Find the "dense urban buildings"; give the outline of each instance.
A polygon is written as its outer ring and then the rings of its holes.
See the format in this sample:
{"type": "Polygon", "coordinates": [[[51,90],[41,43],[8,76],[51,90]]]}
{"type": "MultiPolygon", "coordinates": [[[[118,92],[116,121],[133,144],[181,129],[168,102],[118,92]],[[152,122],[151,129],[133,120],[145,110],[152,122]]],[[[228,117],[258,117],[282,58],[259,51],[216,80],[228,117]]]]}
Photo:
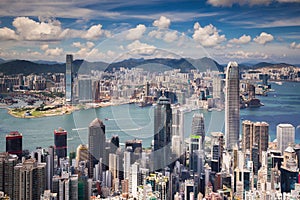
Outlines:
{"type": "MultiPolygon", "coordinates": [[[[122,118],[117,106],[113,116],[106,116],[100,119],[98,115],[82,127],[76,127],[74,133],[61,128],[49,133],[52,138],[50,147],[37,147],[31,152],[24,150],[22,144],[22,135],[18,132],[8,132],[6,139],[6,152],[0,153],[0,198],[21,199],[152,199],[221,199],[275,199],[297,199],[300,191],[299,176],[300,147],[295,138],[295,127],[290,124],[277,124],[276,140],[272,141],[270,119],[257,120],[243,119],[240,124],[239,108],[250,109],[254,107],[243,106],[248,99],[254,99],[270,91],[265,71],[260,76],[255,73],[242,72],[236,62],[229,62],[226,72],[210,71],[200,72],[196,70],[185,72],[175,69],[163,72],[151,72],[136,68],[121,68],[113,72],[93,71],[89,74],[76,74],[72,68],[72,55],[67,55],[66,74],[60,74],[25,76],[21,75],[11,81],[11,89],[21,89],[14,84],[30,86],[31,89],[15,92],[15,98],[7,98],[5,102],[14,105],[13,101],[29,98],[27,103],[33,103],[31,98],[44,103],[34,107],[34,110],[27,110],[19,116],[23,118],[35,117],[35,112],[55,111],[62,106],[61,98],[67,100],[67,107],[85,108],[120,105],[151,113],[146,126],[151,126],[149,137],[152,142],[145,146],[145,139],[140,136],[145,132],[137,121],[138,128],[129,127],[130,122],[135,123],[136,114],[122,118]],[[87,141],[72,147],[67,143],[68,135],[74,134],[76,130],[85,131],[87,141]],[[44,82],[55,95],[59,91],[65,92],[66,96],[52,96],[46,97],[33,90],[42,88],[44,82]],[[220,117],[225,107],[225,120],[207,117],[217,113],[220,117]],[[111,127],[116,122],[124,135],[116,134],[115,127],[111,127]],[[220,125],[221,129],[217,132],[209,131],[212,125],[220,125]],[[66,98],[68,89],[72,90],[70,98],[66,98]],[[67,79],[68,74],[71,78],[67,79]]],[[[65,114],[68,110],[63,110],[58,114],[65,114]]],[[[104,108],[94,108],[102,111],[104,108]]],[[[260,112],[256,109],[250,112],[260,112]]]]}

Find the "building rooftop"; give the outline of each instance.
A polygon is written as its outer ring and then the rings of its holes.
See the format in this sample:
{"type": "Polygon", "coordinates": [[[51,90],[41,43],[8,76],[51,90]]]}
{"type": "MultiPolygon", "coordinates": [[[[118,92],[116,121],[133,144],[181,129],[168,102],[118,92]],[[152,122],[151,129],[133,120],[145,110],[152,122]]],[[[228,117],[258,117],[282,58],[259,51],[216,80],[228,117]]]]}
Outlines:
{"type": "Polygon", "coordinates": [[[285,150],[285,152],[292,153],[296,152],[295,151],[291,146],[288,146],[285,150]]]}
{"type": "Polygon", "coordinates": [[[98,118],[96,118],[90,123],[89,127],[99,127],[104,126],[103,122],[98,118]]]}
{"type": "Polygon", "coordinates": [[[10,132],[10,133],[5,136],[7,137],[13,137],[18,136],[22,136],[22,134],[17,131],[14,131],[10,132]]]}
{"type": "Polygon", "coordinates": [[[294,126],[290,124],[278,124],[277,127],[286,128],[294,128],[294,126]]]}

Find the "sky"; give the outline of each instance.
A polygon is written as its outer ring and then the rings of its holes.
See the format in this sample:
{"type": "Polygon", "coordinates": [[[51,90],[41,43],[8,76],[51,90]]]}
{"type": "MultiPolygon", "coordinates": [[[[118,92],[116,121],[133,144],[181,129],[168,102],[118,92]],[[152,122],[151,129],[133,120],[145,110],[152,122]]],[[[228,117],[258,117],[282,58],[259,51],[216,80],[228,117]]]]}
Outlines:
{"type": "Polygon", "coordinates": [[[7,60],[13,59],[42,60],[64,62],[67,54],[73,54],[75,59],[84,59],[90,61],[98,61],[113,62],[131,58],[152,58],[156,57],[169,58],[195,58],[210,57],[222,64],[232,61],[236,61],[240,63],[254,63],[263,62],[300,64],[300,0],[175,0],[151,0],[145,1],[117,0],[0,0],[0,58],[7,60]]]}

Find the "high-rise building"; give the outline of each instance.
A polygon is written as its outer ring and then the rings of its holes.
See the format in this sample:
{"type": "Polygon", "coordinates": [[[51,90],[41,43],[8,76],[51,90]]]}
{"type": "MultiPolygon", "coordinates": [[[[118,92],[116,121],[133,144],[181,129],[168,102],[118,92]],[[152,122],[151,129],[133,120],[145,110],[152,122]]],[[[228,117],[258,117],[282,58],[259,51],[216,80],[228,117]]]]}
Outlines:
{"type": "Polygon", "coordinates": [[[172,109],[172,147],[173,153],[175,153],[178,158],[182,155],[184,154],[184,114],[184,110],[180,109],[172,109]]]}
{"type": "Polygon", "coordinates": [[[0,153],[0,191],[2,191],[6,194],[12,199],[13,195],[14,181],[14,167],[18,162],[18,157],[15,155],[11,155],[7,153],[0,153]]]}
{"type": "Polygon", "coordinates": [[[89,155],[88,151],[88,147],[85,145],[81,144],[77,147],[76,158],[76,166],[77,168],[79,164],[82,160],[83,161],[87,162],[89,158],[88,155],[89,155]]]}
{"type": "Polygon", "coordinates": [[[72,74],[73,74],[72,70],[73,55],[66,55],[66,66],[65,83],[65,99],[67,103],[71,103],[72,101],[72,84],[73,80],[71,79],[73,79],[72,74]]]}
{"type": "Polygon", "coordinates": [[[223,80],[221,76],[218,76],[213,78],[213,98],[216,99],[220,99],[222,103],[223,101],[224,103],[224,99],[225,99],[223,90],[225,85],[225,81],[223,80]]]}
{"type": "Polygon", "coordinates": [[[77,91],[79,103],[85,103],[92,102],[93,98],[92,89],[92,80],[90,75],[79,75],[78,78],[78,93],[77,91]]]}
{"type": "Polygon", "coordinates": [[[195,153],[199,150],[204,150],[204,143],[205,133],[204,122],[204,118],[202,113],[196,113],[193,115],[192,126],[192,133],[190,137],[190,144],[189,148],[190,154],[189,164],[190,170],[197,172],[197,165],[198,167],[197,160],[197,153],[195,153]]]}
{"type": "Polygon", "coordinates": [[[282,153],[282,155],[284,151],[289,145],[290,144],[294,144],[295,140],[295,128],[293,125],[289,124],[278,124],[276,128],[277,139],[277,143],[278,151],[279,149],[282,153]]]}
{"type": "Polygon", "coordinates": [[[12,199],[40,199],[41,194],[43,194],[46,186],[46,163],[38,163],[35,159],[29,158],[31,159],[26,160],[22,163],[17,164],[14,168],[14,194],[12,199]]]}
{"type": "Polygon", "coordinates": [[[170,165],[171,147],[171,141],[172,133],[171,135],[172,121],[172,112],[170,100],[163,95],[158,100],[156,108],[155,106],[154,115],[154,147],[153,156],[155,160],[154,163],[154,170],[164,169],[169,163],[170,165]]]}
{"type": "Polygon", "coordinates": [[[47,190],[51,190],[52,186],[52,178],[54,174],[54,147],[52,146],[51,145],[48,149],[48,154],[46,159],[47,169],[47,179],[46,188],[47,190]]]}
{"type": "Polygon", "coordinates": [[[253,135],[253,122],[252,122],[248,120],[244,120],[242,123],[242,148],[243,152],[246,152],[247,149],[251,151],[254,143],[253,138],[254,140],[253,135]]]}
{"type": "Polygon", "coordinates": [[[265,122],[257,122],[253,124],[253,128],[254,142],[258,144],[259,157],[259,161],[261,164],[262,160],[262,153],[263,151],[267,151],[268,147],[269,139],[269,124],[265,122]]]}
{"type": "Polygon", "coordinates": [[[10,133],[6,135],[6,152],[8,152],[10,154],[16,154],[20,159],[22,156],[22,134],[17,131],[13,131],[15,132],[10,132],[10,133]]]}
{"type": "Polygon", "coordinates": [[[140,166],[137,162],[131,165],[131,170],[129,171],[131,171],[130,175],[129,186],[130,189],[129,189],[135,199],[137,197],[137,193],[138,187],[141,183],[141,181],[140,166]]]}
{"type": "Polygon", "coordinates": [[[269,124],[265,122],[255,122],[255,123],[248,120],[246,120],[242,122],[242,149],[244,153],[248,149],[250,153],[250,157],[252,157],[252,148],[256,145],[257,145],[259,157],[259,163],[261,163],[262,159],[262,153],[263,151],[267,151],[268,147],[269,137],[269,124]]]}
{"type": "Polygon", "coordinates": [[[55,152],[58,158],[58,159],[67,157],[67,131],[61,128],[57,129],[59,130],[54,130],[54,136],[55,152]]]}
{"type": "Polygon", "coordinates": [[[96,164],[97,164],[100,158],[104,159],[105,153],[105,126],[101,120],[97,118],[96,118],[90,123],[89,128],[88,138],[89,158],[89,177],[92,178],[93,176],[93,169],[95,165],[96,164]]]}
{"type": "MultiPolygon", "coordinates": [[[[119,179],[119,169],[120,171],[119,164],[119,156],[116,154],[110,153],[109,156],[109,170],[111,171],[112,175],[112,177],[113,183],[115,183],[119,180],[116,179],[119,179]]],[[[114,186],[118,184],[116,184],[113,184],[114,187],[114,190],[119,190],[117,189],[119,188],[114,186]]]]}
{"type": "Polygon", "coordinates": [[[296,152],[294,150],[291,146],[289,146],[284,150],[283,157],[284,158],[283,160],[280,171],[281,173],[281,192],[291,192],[292,189],[295,189],[295,183],[297,183],[299,174],[298,163],[296,152]]]}
{"type": "Polygon", "coordinates": [[[235,62],[229,62],[227,66],[226,79],[226,89],[225,110],[225,134],[226,140],[225,138],[226,149],[231,150],[232,150],[235,145],[239,146],[238,145],[239,139],[240,113],[240,102],[239,81],[239,71],[238,64],[235,62]]]}
{"type": "Polygon", "coordinates": [[[193,115],[192,124],[192,135],[199,136],[201,136],[201,141],[200,141],[202,146],[200,147],[203,149],[204,149],[205,133],[204,121],[204,117],[202,113],[196,113],[193,115]]]}

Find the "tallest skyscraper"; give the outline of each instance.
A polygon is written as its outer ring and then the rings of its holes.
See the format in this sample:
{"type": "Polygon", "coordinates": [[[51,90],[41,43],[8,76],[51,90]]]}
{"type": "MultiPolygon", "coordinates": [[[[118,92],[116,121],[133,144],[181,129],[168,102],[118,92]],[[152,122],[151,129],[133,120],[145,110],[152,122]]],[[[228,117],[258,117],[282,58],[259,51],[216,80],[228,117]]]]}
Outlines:
{"type": "Polygon", "coordinates": [[[238,145],[239,139],[240,116],[240,103],[239,82],[239,71],[238,64],[235,62],[229,62],[227,67],[226,78],[226,90],[225,111],[225,133],[226,139],[225,141],[227,150],[232,150],[235,145],[238,145]]]}

